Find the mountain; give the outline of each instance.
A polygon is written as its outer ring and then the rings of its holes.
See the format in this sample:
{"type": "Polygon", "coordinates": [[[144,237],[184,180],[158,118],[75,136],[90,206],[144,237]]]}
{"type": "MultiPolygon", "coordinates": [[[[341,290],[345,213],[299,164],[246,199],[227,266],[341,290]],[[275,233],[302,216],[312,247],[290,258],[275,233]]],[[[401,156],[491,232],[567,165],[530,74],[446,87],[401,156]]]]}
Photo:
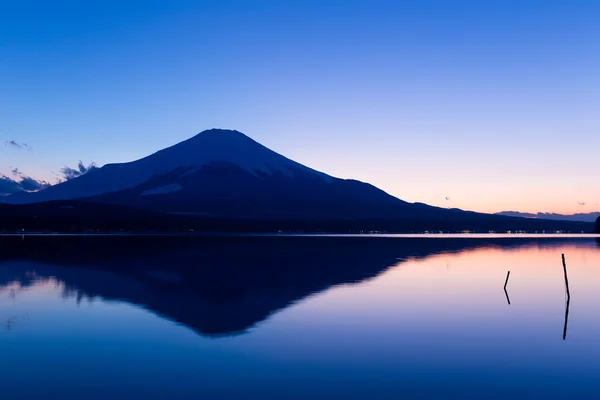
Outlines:
{"type": "Polygon", "coordinates": [[[76,178],[35,193],[20,193],[0,199],[5,202],[15,204],[28,204],[52,201],[76,200],[138,208],[163,213],[229,218],[371,218],[432,216],[454,219],[466,217],[463,212],[404,202],[369,184],[353,180],[338,179],[305,166],[278,154],[237,131],[213,129],[202,132],[190,139],[136,161],[119,164],[109,164],[76,178]]]}
{"type": "Polygon", "coordinates": [[[504,211],[495,214],[497,215],[515,217],[530,218],[534,219],[557,220],[565,221],[582,222],[593,222],[600,216],[600,212],[584,213],[580,213],[569,215],[560,214],[552,213],[539,213],[535,214],[531,213],[524,213],[513,211],[504,211]]]}
{"type": "Polygon", "coordinates": [[[144,185],[148,188],[138,194],[142,196],[171,193],[183,189],[174,184],[155,186],[148,184],[158,177],[166,177],[170,180],[185,179],[208,167],[225,167],[234,168],[255,177],[268,175],[273,176],[292,176],[296,173],[318,179],[329,180],[328,176],[303,166],[270,150],[237,131],[212,129],[203,132],[190,139],[136,161],[118,164],[108,164],[81,177],[61,183],[41,192],[12,196],[11,202],[24,203],[89,197],[138,187],[144,185]]]}
{"type": "Polygon", "coordinates": [[[95,168],[86,174],[37,192],[24,192],[0,198],[5,204],[0,207],[1,230],[55,230],[66,231],[101,230],[180,231],[184,230],[269,232],[279,230],[344,232],[366,230],[381,230],[399,232],[475,230],[481,232],[515,230],[562,230],[578,232],[592,230],[592,224],[537,221],[434,207],[420,203],[407,203],[367,183],[336,178],[302,165],[269,149],[237,131],[213,129],[201,133],[185,141],[136,161],[95,168]]]}
{"type": "Polygon", "coordinates": [[[119,164],[110,164],[92,171],[85,175],[34,193],[21,193],[0,199],[5,202],[16,204],[38,203],[43,201],[82,199],[96,202],[139,207],[162,212],[192,213],[216,216],[324,216],[383,215],[386,208],[408,205],[371,185],[353,180],[338,179],[307,167],[274,152],[237,131],[212,129],[205,131],[190,139],[134,162],[119,164]]]}

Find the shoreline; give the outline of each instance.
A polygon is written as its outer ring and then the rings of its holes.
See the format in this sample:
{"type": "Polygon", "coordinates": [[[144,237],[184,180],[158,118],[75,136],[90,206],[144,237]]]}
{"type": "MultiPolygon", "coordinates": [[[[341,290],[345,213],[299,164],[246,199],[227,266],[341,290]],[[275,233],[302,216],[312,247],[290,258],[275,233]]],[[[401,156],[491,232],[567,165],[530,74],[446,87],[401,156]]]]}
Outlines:
{"type": "Polygon", "coordinates": [[[596,238],[600,238],[600,234],[596,233],[492,233],[437,233],[433,234],[417,233],[254,233],[250,232],[244,233],[205,232],[183,233],[161,232],[142,233],[132,232],[121,232],[117,233],[107,232],[90,233],[80,232],[67,233],[55,232],[51,233],[39,232],[26,232],[22,233],[18,232],[8,233],[0,233],[0,237],[118,237],[235,237],[321,237],[358,238],[362,237],[369,238],[400,238],[445,239],[454,238],[474,239],[533,238],[588,238],[592,239],[596,238]]]}

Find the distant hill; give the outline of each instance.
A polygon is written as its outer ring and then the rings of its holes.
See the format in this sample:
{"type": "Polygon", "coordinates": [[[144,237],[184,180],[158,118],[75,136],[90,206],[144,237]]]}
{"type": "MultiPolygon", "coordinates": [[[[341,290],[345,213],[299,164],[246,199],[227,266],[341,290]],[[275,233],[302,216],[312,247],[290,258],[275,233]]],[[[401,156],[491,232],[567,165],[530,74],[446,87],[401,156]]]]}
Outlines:
{"type": "Polygon", "coordinates": [[[535,214],[529,213],[524,213],[513,211],[504,211],[495,214],[498,215],[516,217],[531,218],[551,220],[573,221],[582,222],[588,222],[592,223],[600,216],[600,212],[585,213],[581,213],[569,215],[558,214],[554,213],[539,213],[535,214]]]}

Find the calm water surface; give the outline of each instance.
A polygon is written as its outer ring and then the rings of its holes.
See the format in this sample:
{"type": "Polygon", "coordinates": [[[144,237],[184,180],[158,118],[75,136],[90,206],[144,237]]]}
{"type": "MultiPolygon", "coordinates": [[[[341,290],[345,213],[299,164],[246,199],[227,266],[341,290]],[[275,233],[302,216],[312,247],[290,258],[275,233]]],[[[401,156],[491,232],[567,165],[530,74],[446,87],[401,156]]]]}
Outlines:
{"type": "Polygon", "coordinates": [[[0,378],[2,399],[52,398],[241,399],[402,398],[600,398],[600,245],[596,239],[476,238],[217,238],[11,238],[0,238],[0,378]],[[567,305],[561,256],[566,255],[571,296],[567,305]],[[502,289],[509,269],[510,277],[506,292],[502,289]]]}

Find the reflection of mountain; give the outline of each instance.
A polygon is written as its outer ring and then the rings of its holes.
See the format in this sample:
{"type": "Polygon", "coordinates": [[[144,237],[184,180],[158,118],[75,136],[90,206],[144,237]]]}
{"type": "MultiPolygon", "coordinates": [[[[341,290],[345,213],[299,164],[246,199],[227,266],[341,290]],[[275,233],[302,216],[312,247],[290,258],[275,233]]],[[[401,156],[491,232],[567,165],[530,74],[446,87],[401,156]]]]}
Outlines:
{"type": "Polygon", "coordinates": [[[520,239],[493,240],[477,239],[417,239],[401,240],[390,238],[239,237],[235,238],[131,237],[23,237],[0,237],[0,288],[17,281],[26,286],[38,279],[53,277],[65,283],[66,291],[80,297],[100,297],[107,300],[120,300],[135,304],[183,324],[205,335],[223,335],[243,332],[275,312],[309,295],[337,285],[353,283],[374,277],[398,262],[398,258],[421,257],[446,252],[453,252],[501,243],[504,247],[531,245],[532,241],[520,239]]]}

